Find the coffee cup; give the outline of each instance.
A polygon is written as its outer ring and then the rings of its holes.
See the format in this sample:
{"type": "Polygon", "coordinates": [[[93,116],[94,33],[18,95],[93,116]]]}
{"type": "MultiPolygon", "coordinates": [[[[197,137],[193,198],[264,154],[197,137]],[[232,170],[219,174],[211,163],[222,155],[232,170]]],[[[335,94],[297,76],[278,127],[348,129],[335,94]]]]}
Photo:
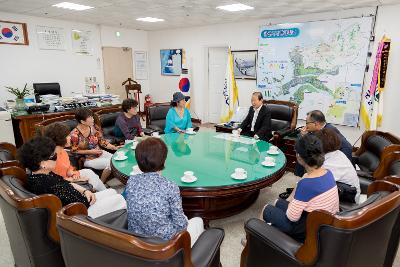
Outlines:
{"type": "Polygon", "coordinates": [[[132,171],[135,173],[141,173],[141,171],[138,165],[134,165],[132,168],[132,171]]]}
{"type": "Polygon", "coordinates": [[[150,135],[154,137],[159,137],[159,132],[155,131],[157,132],[154,132],[150,135]]]}
{"type": "Polygon", "coordinates": [[[271,157],[266,156],[264,160],[265,163],[268,164],[274,164],[275,163],[275,159],[271,157]]]}
{"type": "Polygon", "coordinates": [[[241,168],[235,168],[235,175],[239,177],[242,177],[247,176],[247,171],[245,169],[241,168]]]}
{"type": "Polygon", "coordinates": [[[117,154],[117,158],[123,158],[125,155],[126,154],[122,151],[117,151],[116,154],[117,154]]]}
{"type": "Polygon", "coordinates": [[[186,131],[188,133],[193,133],[194,131],[194,129],[192,128],[187,128],[186,131]]]}
{"type": "Polygon", "coordinates": [[[274,153],[278,152],[278,147],[276,146],[270,146],[269,151],[274,153]]]}
{"type": "Polygon", "coordinates": [[[232,135],[236,137],[240,136],[239,135],[239,131],[237,130],[232,130],[232,135]]]}
{"type": "Polygon", "coordinates": [[[188,179],[192,178],[194,174],[194,172],[192,171],[185,171],[184,173],[184,177],[188,179]]]}

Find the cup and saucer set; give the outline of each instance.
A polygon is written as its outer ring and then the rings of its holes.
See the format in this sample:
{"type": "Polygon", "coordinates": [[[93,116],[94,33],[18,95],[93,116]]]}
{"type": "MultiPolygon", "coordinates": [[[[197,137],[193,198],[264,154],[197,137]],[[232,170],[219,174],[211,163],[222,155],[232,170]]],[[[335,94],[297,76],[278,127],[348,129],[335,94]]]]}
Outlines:
{"type": "Polygon", "coordinates": [[[142,172],[139,167],[138,165],[134,165],[132,168],[132,170],[130,174],[130,175],[134,175],[141,174],[142,172]]]}
{"type": "Polygon", "coordinates": [[[243,180],[247,178],[247,171],[245,169],[241,168],[235,168],[235,169],[234,173],[231,174],[231,178],[235,179],[236,180],[243,180]]]}
{"type": "Polygon", "coordinates": [[[262,165],[266,167],[272,167],[276,166],[275,158],[267,156],[265,157],[263,162],[261,162],[262,165]]]}
{"type": "Polygon", "coordinates": [[[186,134],[191,135],[195,135],[196,133],[194,130],[194,128],[187,128],[185,132],[186,134]]]}
{"type": "Polygon", "coordinates": [[[127,159],[128,157],[126,156],[124,151],[118,151],[115,153],[116,155],[115,157],[114,155],[114,159],[118,161],[122,161],[127,159]]]}
{"type": "Polygon", "coordinates": [[[267,152],[268,154],[273,155],[278,155],[279,153],[278,147],[276,146],[270,146],[269,150],[267,152]]]}
{"type": "Polygon", "coordinates": [[[197,178],[198,177],[194,176],[194,172],[192,171],[185,171],[183,177],[181,177],[181,181],[185,183],[192,183],[196,181],[197,181],[197,178]]]}

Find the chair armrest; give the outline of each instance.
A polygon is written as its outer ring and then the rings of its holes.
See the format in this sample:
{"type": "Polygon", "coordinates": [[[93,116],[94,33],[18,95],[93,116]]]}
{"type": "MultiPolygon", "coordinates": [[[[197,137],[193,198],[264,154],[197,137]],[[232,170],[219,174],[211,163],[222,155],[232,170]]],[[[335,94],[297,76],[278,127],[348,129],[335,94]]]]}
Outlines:
{"type": "Polygon", "coordinates": [[[224,230],[217,228],[210,228],[202,233],[197,240],[193,246],[191,252],[191,257],[193,265],[197,267],[202,267],[219,266],[220,262],[219,256],[220,254],[220,247],[224,238],[224,230]]]}
{"type": "Polygon", "coordinates": [[[301,263],[296,258],[295,254],[296,254],[298,250],[303,244],[298,242],[278,229],[258,219],[249,219],[245,224],[245,230],[247,234],[247,242],[246,247],[248,246],[249,253],[252,257],[256,257],[257,262],[265,261],[263,262],[281,262],[279,265],[285,266],[285,262],[282,262],[282,257],[288,260],[290,266],[298,264],[300,267],[301,263]]]}
{"type": "Polygon", "coordinates": [[[353,150],[352,157],[352,161],[353,165],[358,164],[359,160],[359,156],[355,155],[353,150]]]}
{"type": "Polygon", "coordinates": [[[358,176],[364,178],[368,179],[372,181],[374,180],[372,173],[360,170],[358,170],[356,171],[358,176]]]}
{"type": "Polygon", "coordinates": [[[142,129],[144,134],[147,135],[151,135],[154,131],[155,133],[155,130],[148,128],[144,128],[142,129]]]}
{"type": "Polygon", "coordinates": [[[162,131],[163,133],[163,129],[160,127],[156,125],[148,125],[147,129],[148,128],[154,130],[152,131],[157,131],[161,133],[162,131]]]}
{"type": "Polygon", "coordinates": [[[294,129],[288,128],[284,129],[283,129],[275,131],[275,133],[279,134],[280,138],[285,138],[283,137],[287,136],[293,132],[294,132],[294,129]]]}

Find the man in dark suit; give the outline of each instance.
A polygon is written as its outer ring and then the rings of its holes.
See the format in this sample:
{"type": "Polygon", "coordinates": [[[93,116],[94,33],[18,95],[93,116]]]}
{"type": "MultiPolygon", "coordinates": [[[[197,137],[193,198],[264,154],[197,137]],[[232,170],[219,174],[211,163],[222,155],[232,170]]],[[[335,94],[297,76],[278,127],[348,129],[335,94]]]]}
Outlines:
{"type": "MultiPolygon", "coordinates": [[[[306,125],[301,129],[300,134],[303,135],[315,132],[320,130],[324,128],[332,129],[338,136],[341,142],[340,151],[342,151],[352,163],[352,146],[344,136],[340,132],[336,127],[331,124],[326,122],[324,114],[318,110],[314,110],[307,113],[306,121],[306,125]]],[[[298,176],[303,176],[304,172],[304,168],[298,164],[296,164],[294,174],[298,176]]]]}
{"type": "Polygon", "coordinates": [[[253,92],[251,100],[252,107],[250,107],[249,112],[245,119],[241,124],[238,130],[242,135],[253,137],[256,139],[260,139],[265,141],[269,141],[272,136],[271,131],[271,114],[267,107],[263,103],[263,95],[259,92],[253,92]]]}

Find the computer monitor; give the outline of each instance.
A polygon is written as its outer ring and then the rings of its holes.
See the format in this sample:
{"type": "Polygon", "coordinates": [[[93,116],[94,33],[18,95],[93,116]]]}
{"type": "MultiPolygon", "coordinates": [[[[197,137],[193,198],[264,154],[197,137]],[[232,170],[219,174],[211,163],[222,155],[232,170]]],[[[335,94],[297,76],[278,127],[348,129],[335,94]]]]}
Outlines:
{"type": "Polygon", "coordinates": [[[57,95],[61,97],[60,84],[58,83],[33,83],[34,92],[36,104],[41,102],[40,96],[42,95],[46,95],[50,94],[53,95],[57,95]]]}

